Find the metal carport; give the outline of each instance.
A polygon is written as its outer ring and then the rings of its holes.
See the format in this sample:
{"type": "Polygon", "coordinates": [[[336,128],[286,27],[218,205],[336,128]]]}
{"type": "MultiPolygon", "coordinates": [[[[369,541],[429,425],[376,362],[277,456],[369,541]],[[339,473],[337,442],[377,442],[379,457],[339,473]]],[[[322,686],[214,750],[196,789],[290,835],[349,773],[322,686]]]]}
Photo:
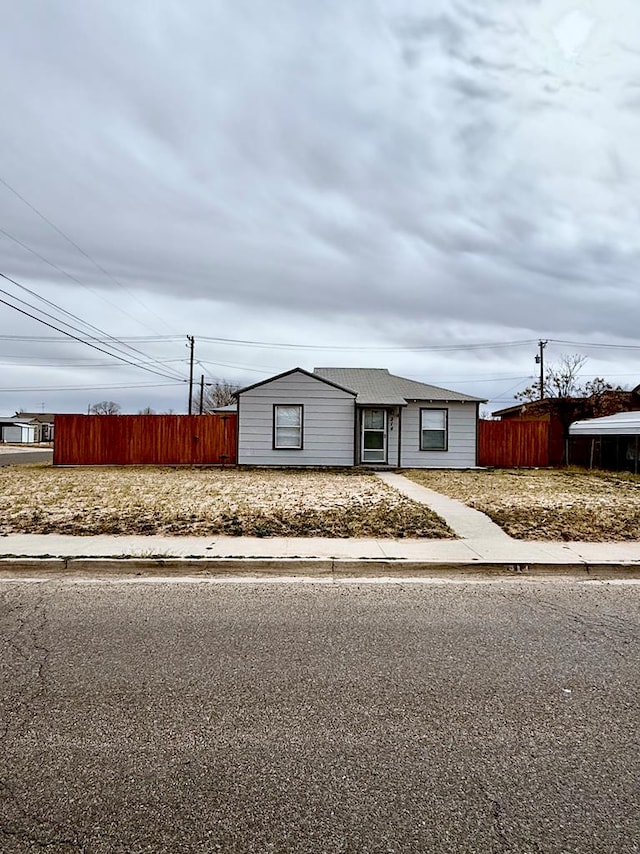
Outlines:
{"type": "Polygon", "coordinates": [[[594,454],[596,447],[596,442],[599,442],[600,458],[601,464],[615,460],[615,466],[603,465],[605,467],[624,468],[638,473],[639,467],[640,427],[640,411],[631,411],[598,418],[576,421],[569,426],[569,433],[571,437],[591,438],[591,444],[590,467],[593,467],[594,454]]]}

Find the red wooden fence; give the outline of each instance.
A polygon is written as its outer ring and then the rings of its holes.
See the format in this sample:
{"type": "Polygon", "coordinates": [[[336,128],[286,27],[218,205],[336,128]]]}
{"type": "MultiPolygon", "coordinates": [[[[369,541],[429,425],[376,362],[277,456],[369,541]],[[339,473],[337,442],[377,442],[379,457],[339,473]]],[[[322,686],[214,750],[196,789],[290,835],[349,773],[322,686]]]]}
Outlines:
{"type": "Polygon", "coordinates": [[[222,413],[201,416],[169,415],[100,415],[96,416],[74,415],[56,415],[55,422],[53,465],[213,465],[236,464],[237,413],[222,413]]]}
{"type": "Polygon", "coordinates": [[[540,421],[500,421],[480,420],[478,431],[478,464],[482,466],[509,467],[545,467],[549,465],[549,423],[540,421]]]}

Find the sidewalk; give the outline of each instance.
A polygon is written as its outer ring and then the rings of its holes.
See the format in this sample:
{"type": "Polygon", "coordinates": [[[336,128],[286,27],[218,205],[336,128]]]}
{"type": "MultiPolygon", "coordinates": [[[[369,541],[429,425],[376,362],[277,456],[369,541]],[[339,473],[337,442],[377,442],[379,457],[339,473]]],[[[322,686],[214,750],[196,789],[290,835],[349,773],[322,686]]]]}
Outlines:
{"type": "Polygon", "coordinates": [[[460,538],[455,540],[387,539],[264,538],[219,536],[205,537],[122,536],[8,535],[0,538],[0,575],[10,575],[36,569],[86,572],[90,569],[123,572],[157,570],[185,571],[186,566],[208,574],[236,572],[271,572],[275,574],[350,574],[393,575],[447,572],[502,572],[510,574],[576,572],[580,574],[607,573],[640,574],[640,541],[608,543],[530,541],[514,540],[482,513],[416,484],[396,473],[381,472],[381,479],[415,500],[425,503],[446,520],[460,538]]]}

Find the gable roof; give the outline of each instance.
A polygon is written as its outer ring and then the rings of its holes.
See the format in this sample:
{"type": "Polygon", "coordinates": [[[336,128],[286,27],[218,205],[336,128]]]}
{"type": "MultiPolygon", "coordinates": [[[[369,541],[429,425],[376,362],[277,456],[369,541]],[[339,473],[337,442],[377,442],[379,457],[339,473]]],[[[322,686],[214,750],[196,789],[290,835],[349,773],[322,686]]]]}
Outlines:
{"type": "Polygon", "coordinates": [[[15,413],[16,418],[28,419],[40,423],[53,423],[55,417],[55,413],[32,412],[28,412],[20,410],[15,413]]]}
{"type": "Polygon", "coordinates": [[[314,374],[345,388],[354,389],[358,395],[356,401],[359,405],[378,406],[404,406],[410,401],[467,402],[485,402],[483,399],[391,374],[388,369],[378,368],[339,368],[321,367],[314,369],[314,374]]]}
{"type": "Polygon", "coordinates": [[[317,374],[308,371],[299,367],[297,367],[240,389],[233,394],[236,397],[246,392],[296,373],[300,373],[315,380],[326,384],[356,396],[356,392],[350,388],[341,385],[337,382],[327,378],[322,377],[317,374]]]}

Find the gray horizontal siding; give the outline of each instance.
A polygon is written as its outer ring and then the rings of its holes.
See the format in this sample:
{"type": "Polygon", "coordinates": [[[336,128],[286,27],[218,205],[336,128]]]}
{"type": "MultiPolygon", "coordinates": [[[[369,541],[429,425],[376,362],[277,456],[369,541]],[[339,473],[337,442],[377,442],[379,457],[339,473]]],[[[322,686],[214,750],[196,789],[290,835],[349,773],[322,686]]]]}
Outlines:
{"type": "Polygon", "coordinates": [[[320,465],[353,466],[354,426],[354,397],[349,393],[333,387],[313,377],[294,373],[252,389],[240,395],[238,431],[238,464],[255,465],[300,466],[320,465]],[[274,450],[272,446],[273,438],[273,404],[302,404],[304,408],[303,415],[303,450],[274,450]]]}
{"type": "Polygon", "coordinates": [[[408,468],[467,468],[476,466],[477,418],[477,407],[475,403],[451,403],[439,405],[418,402],[407,406],[402,415],[401,466],[408,468]],[[420,408],[448,409],[448,451],[420,451],[420,408]]]}

